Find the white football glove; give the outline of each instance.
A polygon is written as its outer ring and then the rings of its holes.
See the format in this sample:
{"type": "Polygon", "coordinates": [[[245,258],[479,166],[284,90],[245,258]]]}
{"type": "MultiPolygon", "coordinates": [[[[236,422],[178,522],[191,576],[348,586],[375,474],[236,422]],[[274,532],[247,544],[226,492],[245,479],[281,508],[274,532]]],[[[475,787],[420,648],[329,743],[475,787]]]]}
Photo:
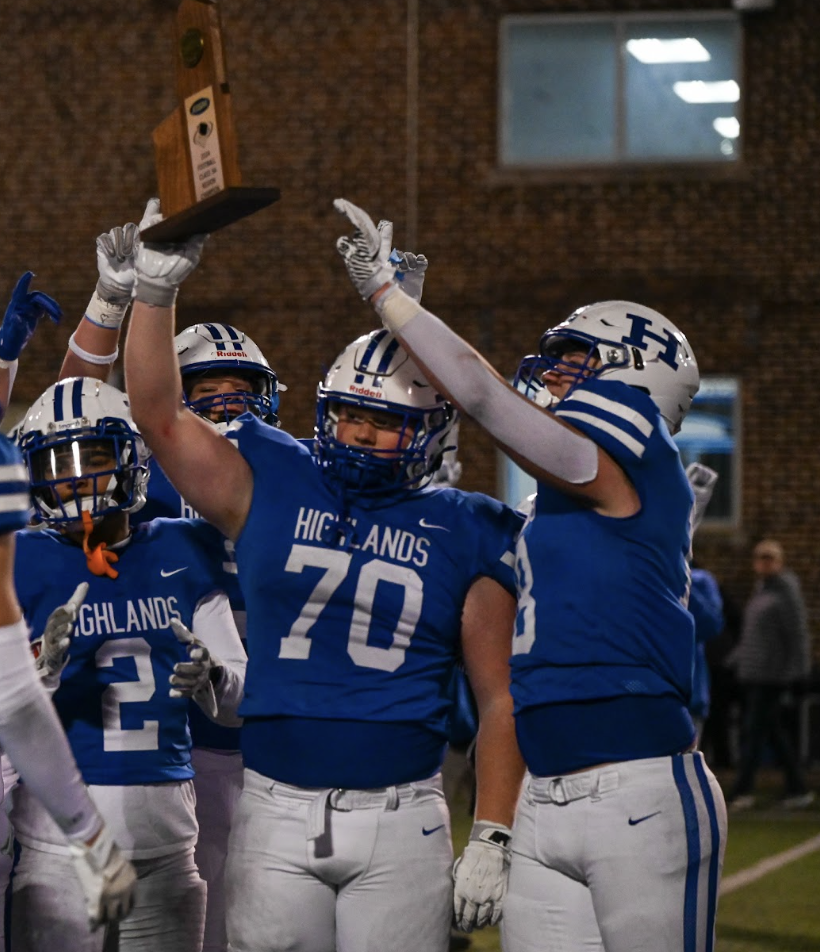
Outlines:
{"type": "Polygon", "coordinates": [[[131,223],[113,228],[109,232],[99,235],[96,240],[98,279],[95,291],[86,310],[86,319],[104,328],[118,330],[122,324],[132,297],[135,280],[135,260],[139,239],[139,230],[148,227],[161,217],[159,213],[159,199],[151,199],[148,203],[139,226],[131,223]]]}
{"type": "Polygon", "coordinates": [[[394,276],[406,294],[419,304],[421,300],[425,273],[429,263],[427,258],[422,254],[417,255],[410,252],[403,252],[393,248],[388,260],[395,268],[394,276]]]}
{"type": "Polygon", "coordinates": [[[347,217],[354,227],[353,237],[342,236],[338,239],[336,245],[338,251],[343,257],[350,279],[364,300],[368,299],[385,284],[393,282],[396,268],[389,262],[393,228],[391,221],[382,220],[377,228],[366,212],[344,199],[335,199],[333,208],[347,217]]]}
{"type": "Polygon", "coordinates": [[[123,226],[118,226],[96,238],[97,262],[99,277],[95,291],[104,301],[114,304],[129,304],[131,297],[135,278],[134,271],[134,261],[135,245],[138,234],[138,226],[131,222],[123,226]]]}
{"type": "Polygon", "coordinates": [[[686,468],[686,474],[695,497],[692,518],[692,526],[693,530],[697,528],[702,520],[712,496],[715,485],[719,477],[717,472],[705,465],[694,461],[686,468]]]}
{"type": "Polygon", "coordinates": [[[69,842],[70,853],[85,897],[90,926],[94,931],[98,926],[116,922],[128,915],[133,906],[137,877],[133,866],[120,852],[105,824],[90,845],[79,842],[69,842]]]}
{"type": "MultiPolygon", "coordinates": [[[[135,300],[159,307],[171,307],[175,302],[179,287],[185,279],[198,265],[208,235],[194,235],[184,241],[176,243],[156,244],[138,241],[135,264],[136,279],[134,293],[135,300]]],[[[151,199],[140,227],[143,231],[162,220],[158,199],[151,199]]]]}
{"type": "Polygon", "coordinates": [[[470,932],[474,929],[497,924],[502,914],[502,906],[506,893],[511,851],[509,845],[512,831],[504,825],[486,821],[476,821],[473,826],[469,842],[453,867],[454,891],[454,922],[457,929],[464,932],[470,932]]]}
{"type": "Polygon", "coordinates": [[[89,586],[87,582],[82,582],[77,587],[69,600],[52,611],[46,622],[42,636],[31,643],[35,656],[35,665],[42,679],[46,680],[57,677],[65,667],[69,660],[67,652],[71,642],[78,615],[79,608],[85,599],[89,586]]]}
{"type": "Polygon", "coordinates": [[[212,677],[218,676],[222,667],[222,663],[212,656],[208,648],[198,640],[188,628],[176,618],[172,618],[170,623],[176,637],[182,644],[186,645],[189,662],[177,662],[169,679],[172,686],[169,692],[171,697],[183,697],[192,698],[212,717],[217,717],[218,709],[212,677]]]}
{"type": "Polygon", "coordinates": [[[97,264],[99,276],[96,292],[105,302],[117,304],[129,304],[132,296],[135,280],[135,257],[138,246],[140,232],[161,220],[159,209],[159,199],[153,198],[148,201],[139,225],[130,222],[123,226],[118,226],[96,238],[97,264]]]}

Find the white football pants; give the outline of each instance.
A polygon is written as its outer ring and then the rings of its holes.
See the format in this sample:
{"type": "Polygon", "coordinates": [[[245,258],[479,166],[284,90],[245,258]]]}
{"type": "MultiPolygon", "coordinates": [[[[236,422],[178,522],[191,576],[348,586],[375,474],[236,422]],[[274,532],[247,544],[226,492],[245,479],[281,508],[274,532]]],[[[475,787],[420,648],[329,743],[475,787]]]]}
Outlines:
{"type": "Polygon", "coordinates": [[[193,747],[192,762],[195,773],[193,782],[196,795],[196,814],[199,826],[199,834],[195,850],[195,859],[200,875],[207,885],[207,903],[203,952],[227,952],[225,896],[225,868],[230,828],[243,785],[243,766],[241,753],[232,751],[218,752],[193,747]]]}
{"type": "Polygon", "coordinates": [[[299,788],[279,783],[246,769],[244,787],[231,832],[227,873],[228,937],[233,952],[447,952],[453,909],[451,866],[453,859],[449,817],[439,775],[428,780],[377,790],[323,790],[299,788]]]}
{"type": "MultiPolygon", "coordinates": [[[[92,933],[89,928],[85,902],[71,857],[23,846],[13,879],[11,943],[16,952],[102,952],[108,931],[102,928],[92,933]]],[[[135,905],[130,915],[119,923],[119,952],[200,952],[204,925],[206,887],[199,877],[193,856],[193,847],[182,852],[150,859],[132,860],[138,875],[135,905]]]]}
{"type": "Polygon", "coordinates": [[[563,777],[526,777],[514,825],[509,885],[501,925],[502,948],[507,952],[680,952],[713,952],[717,898],[727,830],[726,809],[721,789],[699,752],[625,762],[563,777]]]}

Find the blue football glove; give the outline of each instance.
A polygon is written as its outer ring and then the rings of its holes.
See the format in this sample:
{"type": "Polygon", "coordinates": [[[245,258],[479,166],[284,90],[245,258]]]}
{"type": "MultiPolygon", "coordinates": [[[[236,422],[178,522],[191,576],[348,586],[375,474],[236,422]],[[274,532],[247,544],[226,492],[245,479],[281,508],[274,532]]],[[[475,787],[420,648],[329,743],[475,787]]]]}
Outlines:
{"type": "Polygon", "coordinates": [[[29,291],[30,282],[35,275],[28,270],[17,282],[0,327],[0,360],[7,362],[16,360],[31,338],[40,319],[46,315],[57,324],[62,316],[61,308],[53,298],[40,291],[29,291]]]}

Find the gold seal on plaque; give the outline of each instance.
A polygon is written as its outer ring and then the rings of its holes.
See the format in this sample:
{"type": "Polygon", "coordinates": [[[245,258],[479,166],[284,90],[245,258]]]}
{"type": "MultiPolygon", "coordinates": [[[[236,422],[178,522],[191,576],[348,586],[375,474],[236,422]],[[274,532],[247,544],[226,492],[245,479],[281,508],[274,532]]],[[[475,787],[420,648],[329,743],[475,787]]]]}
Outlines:
{"type": "Polygon", "coordinates": [[[204,53],[205,45],[205,39],[201,31],[196,28],[190,28],[184,32],[180,39],[180,50],[184,67],[191,69],[197,66],[200,62],[204,53]]]}

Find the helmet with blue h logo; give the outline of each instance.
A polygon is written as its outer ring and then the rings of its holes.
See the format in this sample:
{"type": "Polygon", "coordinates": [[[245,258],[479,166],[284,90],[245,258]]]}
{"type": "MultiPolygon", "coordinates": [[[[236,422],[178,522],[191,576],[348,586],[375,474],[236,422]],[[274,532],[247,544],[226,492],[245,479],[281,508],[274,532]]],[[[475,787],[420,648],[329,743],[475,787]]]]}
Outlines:
{"type": "Polygon", "coordinates": [[[439,467],[457,416],[455,409],[428,381],[394,336],[381,328],[357,339],[338,356],[318,389],[316,436],[319,460],[332,477],[339,479],[348,491],[365,495],[383,495],[424,485],[439,467]],[[396,449],[390,452],[341,442],[336,436],[340,413],[346,406],[350,411],[388,413],[396,417],[396,449]]]}
{"type": "Polygon", "coordinates": [[[544,384],[544,374],[559,369],[562,376],[575,376],[578,383],[592,376],[621,381],[645,391],[656,404],[671,433],[677,433],[699,387],[699,373],[696,360],[686,337],[672,322],[652,308],[634,302],[614,300],[601,302],[581,307],[560,324],[546,331],[540,339],[539,354],[525,357],[520,364],[515,381],[516,386],[543,406],[550,406],[554,400],[544,384]],[[570,351],[587,353],[583,362],[564,363],[561,358],[570,351]]]}
{"type": "Polygon", "coordinates": [[[133,423],[127,396],[112,386],[93,378],[76,377],[62,380],[45,391],[30,408],[18,430],[18,442],[29,471],[33,504],[40,524],[63,525],[79,521],[86,510],[95,521],[112,512],[134,512],[145,503],[150,452],[133,423]]]}
{"type": "Polygon", "coordinates": [[[249,411],[270,425],[278,426],[279,391],[288,389],[282,385],[258,346],[243,332],[230,325],[218,323],[201,323],[186,328],[175,337],[175,345],[182,378],[186,404],[197,414],[212,421],[221,429],[226,429],[232,419],[244,412],[249,411]],[[216,377],[239,378],[251,386],[251,391],[237,390],[209,393],[191,400],[191,393],[195,384],[216,377]]]}

